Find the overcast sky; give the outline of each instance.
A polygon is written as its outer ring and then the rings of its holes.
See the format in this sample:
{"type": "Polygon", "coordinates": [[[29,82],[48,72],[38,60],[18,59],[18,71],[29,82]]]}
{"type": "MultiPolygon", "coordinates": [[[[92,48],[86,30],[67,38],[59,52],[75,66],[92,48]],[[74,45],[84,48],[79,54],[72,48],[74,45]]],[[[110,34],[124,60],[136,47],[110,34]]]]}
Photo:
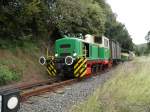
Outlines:
{"type": "Polygon", "coordinates": [[[121,22],[125,25],[129,32],[132,38],[134,43],[136,44],[140,44],[146,42],[144,38],[147,33],[150,29],[150,0],[107,0],[107,1],[110,5],[114,13],[115,12],[117,15],[117,20],[121,22]]]}

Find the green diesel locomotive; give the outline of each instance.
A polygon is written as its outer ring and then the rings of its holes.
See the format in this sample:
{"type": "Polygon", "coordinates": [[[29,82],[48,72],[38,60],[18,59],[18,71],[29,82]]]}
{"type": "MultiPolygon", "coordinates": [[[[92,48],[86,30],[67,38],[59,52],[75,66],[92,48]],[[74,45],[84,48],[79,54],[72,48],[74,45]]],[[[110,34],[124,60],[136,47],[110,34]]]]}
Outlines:
{"type": "Polygon", "coordinates": [[[92,75],[92,73],[96,73],[96,72],[101,70],[105,68],[111,67],[113,63],[116,63],[120,61],[121,59],[121,49],[119,43],[113,40],[109,40],[109,39],[103,36],[102,37],[98,37],[90,35],[86,35],[83,39],[79,38],[64,36],[65,37],[57,40],[56,40],[55,44],[55,48],[54,50],[55,54],[54,58],[53,56],[48,56],[45,58],[44,56],[40,57],[40,60],[39,60],[42,65],[45,65],[50,76],[60,77],[69,78],[79,78],[88,77],[92,75]]]}

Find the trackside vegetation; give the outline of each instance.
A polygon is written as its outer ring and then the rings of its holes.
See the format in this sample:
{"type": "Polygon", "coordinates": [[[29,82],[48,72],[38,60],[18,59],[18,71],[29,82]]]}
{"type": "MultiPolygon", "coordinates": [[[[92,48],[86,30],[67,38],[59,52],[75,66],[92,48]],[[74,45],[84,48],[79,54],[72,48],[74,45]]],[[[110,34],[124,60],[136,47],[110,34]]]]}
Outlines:
{"type": "Polygon", "coordinates": [[[0,85],[5,84],[7,84],[7,82],[14,81],[18,81],[20,78],[20,74],[15,71],[16,70],[11,70],[6,66],[0,66],[0,85]]]}
{"type": "Polygon", "coordinates": [[[34,40],[36,41],[45,39],[47,41],[51,39],[51,40],[55,40],[62,37],[61,35],[68,34],[72,35],[76,35],[82,33],[83,35],[88,34],[96,35],[100,36],[104,35],[112,39],[119,41],[119,42],[123,48],[133,50],[133,43],[129,33],[124,24],[118,22],[116,18],[116,14],[112,11],[111,7],[106,2],[106,0],[12,0],[14,1],[8,0],[2,0],[0,3],[0,49],[2,46],[2,48],[6,46],[5,43],[7,43],[16,44],[17,42],[21,43],[23,41],[30,40],[30,41],[34,40]]]}
{"type": "MultiPolygon", "coordinates": [[[[39,57],[42,53],[40,49],[41,49],[37,43],[31,42],[23,42],[22,45],[18,46],[10,45],[12,47],[6,46],[9,43],[3,44],[5,48],[4,49],[0,49],[0,86],[8,84],[10,84],[21,81],[21,82],[26,81],[24,82],[29,81],[42,79],[41,80],[47,79],[48,76],[47,75],[43,68],[40,65],[38,61],[39,57]]],[[[44,55],[45,52],[43,52],[44,55]]],[[[42,50],[44,51],[46,50],[42,50]]]]}
{"type": "Polygon", "coordinates": [[[94,96],[89,97],[87,101],[80,104],[72,108],[71,112],[149,112],[150,110],[150,84],[150,72],[149,68],[150,64],[150,58],[146,57],[140,57],[131,62],[122,64],[115,70],[114,70],[113,74],[116,74],[95,92],[93,95],[94,96]]]}

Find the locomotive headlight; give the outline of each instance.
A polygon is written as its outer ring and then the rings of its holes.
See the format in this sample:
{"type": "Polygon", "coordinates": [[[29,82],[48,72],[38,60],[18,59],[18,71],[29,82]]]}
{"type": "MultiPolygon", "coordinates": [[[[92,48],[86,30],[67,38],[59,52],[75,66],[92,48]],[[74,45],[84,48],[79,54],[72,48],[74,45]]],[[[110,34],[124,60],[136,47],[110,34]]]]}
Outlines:
{"type": "Polygon", "coordinates": [[[39,59],[39,63],[42,65],[44,65],[46,62],[46,60],[44,56],[41,56],[39,59]]]}
{"type": "Polygon", "coordinates": [[[0,95],[0,112],[2,112],[2,95],[0,95]]]}
{"type": "Polygon", "coordinates": [[[77,53],[73,53],[74,58],[76,55],[77,57],[77,53]]]}
{"type": "Polygon", "coordinates": [[[55,57],[58,57],[58,54],[56,52],[55,57]]]}
{"type": "Polygon", "coordinates": [[[73,60],[72,56],[67,56],[65,59],[65,63],[68,65],[72,65],[73,64],[73,60]]]}
{"type": "Polygon", "coordinates": [[[12,97],[8,100],[7,105],[8,109],[12,110],[15,109],[19,102],[17,97],[15,96],[12,97]]]}

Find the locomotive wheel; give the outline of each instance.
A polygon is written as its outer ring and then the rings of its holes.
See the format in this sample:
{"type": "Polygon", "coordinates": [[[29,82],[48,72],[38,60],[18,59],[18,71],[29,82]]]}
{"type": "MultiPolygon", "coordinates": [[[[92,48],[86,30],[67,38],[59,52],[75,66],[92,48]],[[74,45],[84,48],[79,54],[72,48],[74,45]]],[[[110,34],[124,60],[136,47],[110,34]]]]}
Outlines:
{"type": "Polygon", "coordinates": [[[94,72],[94,67],[92,65],[91,70],[93,74],[94,72]]]}
{"type": "Polygon", "coordinates": [[[101,64],[99,69],[100,69],[101,72],[103,69],[103,65],[101,64]]]}
{"type": "Polygon", "coordinates": [[[102,71],[105,71],[106,67],[106,65],[102,65],[102,71]]]}
{"type": "Polygon", "coordinates": [[[95,67],[97,66],[92,66],[92,73],[96,73],[97,68],[95,67]]]}
{"type": "Polygon", "coordinates": [[[100,71],[99,66],[97,63],[96,68],[96,73],[100,71]]]}

